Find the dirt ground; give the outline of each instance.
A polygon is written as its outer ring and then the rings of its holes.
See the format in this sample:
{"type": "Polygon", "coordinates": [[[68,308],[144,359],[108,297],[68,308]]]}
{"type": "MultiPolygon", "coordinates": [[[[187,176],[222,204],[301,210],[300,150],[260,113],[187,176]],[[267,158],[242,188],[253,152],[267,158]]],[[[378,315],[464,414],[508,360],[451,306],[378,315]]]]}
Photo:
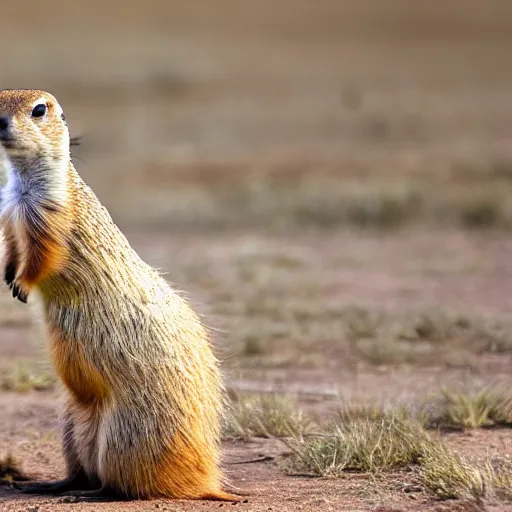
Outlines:
{"type": "MultiPolygon", "coordinates": [[[[297,510],[304,511],[335,511],[339,510],[393,512],[412,510],[444,512],[455,511],[512,510],[511,506],[504,504],[485,505],[478,503],[455,501],[437,501],[425,495],[417,484],[414,474],[406,472],[391,474],[373,479],[363,475],[349,474],[343,479],[335,480],[315,479],[300,477],[287,477],[277,470],[272,462],[251,463],[234,466],[230,464],[264,456],[276,456],[283,450],[275,441],[255,439],[241,443],[226,444],[224,448],[226,472],[232,485],[246,494],[244,502],[236,504],[226,503],[154,500],[150,502],[142,502],[99,504],[70,503],[62,502],[63,498],[43,499],[39,497],[27,498],[14,491],[1,490],[2,510],[25,511],[29,510],[50,511],[77,510],[81,511],[154,510],[178,511],[232,509],[251,511],[297,510]]],[[[3,441],[12,447],[15,443],[17,452],[30,462],[26,468],[42,478],[54,478],[59,476],[63,468],[58,445],[53,432],[56,427],[54,397],[25,396],[21,399],[8,395],[2,397],[2,406],[8,409],[8,421],[2,420],[2,429],[10,434],[3,441]]],[[[455,437],[451,443],[463,450],[470,444],[476,456],[483,455],[486,450],[512,450],[511,436],[502,432],[492,431],[484,436],[481,432],[455,437]]]]}
{"type": "MultiPolygon", "coordinates": [[[[330,0],[244,3],[226,0],[215,2],[78,3],[25,1],[7,6],[2,16],[4,36],[13,42],[1,56],[3,87],[45,88],[62,101],[72,133],[85,137],[76,154],[79,169],[145,260],[166,272],[218,332],[215,342],[229,387],[236,392],[277,392],[294,396],[301,408],[326,419],[344,401],[355,403],[415,404],[446,386],[478,391],[490,385],[512,385],[512,349],[477,352],[466,346],[428,346],[423,358],[394,331],[407,328],[407,317],[434,309],[470,318],[474,323],[500,322],[512,333],[512,240],[509,221],[512,214],[512,70],[512,9],[506,1],[460,1],[411,5],[407,0],[366,1],[330,0]],[[354,342],[343,318],[355,308],[370,315],[384,315],[392,325],[389,331],[354,342]],[[345,201],[360,197],[365,223],[344,214],[345,201]]],[[[101,504],[72,503],[23,495],[0,485],[0,511],[216,510],[233,508],[250,511],[512,511],[511,503],[441,501],[419,486],[414,470],[374,476],[349,472],[341,479],[290,477],[280,467],[288,449],[279,440],[253,438],[224,443],[224,466],[232,487],[248,493],[244,503],[162,501],[101,504]],[[270,460],[243,463],[264,456],[270,460]]],[[[16,391],[0,389],[0,456],[13,453],[27,473],[39,479],[59,478],[63,471],[58,434],[59,392],[55,389],[16,391]]],[[[46,374],[49,370],[36,312],[11,300],[5,287],[0,295],[0,371],[7,373],[17,365],[46,374]]],[[[482,461],[491,454],[512,455],[512,432],[508,429],[483,429],[445,434],[446,442],[460,453],[482,461]]]]}
{"type": "MultiPolygon", "coordinates": [[[[174,266],[184,272],[203,261],[208,250],[208,271],[219,278],[230,273],[229,268],[249,243],[258,250],[284,257],[293,246],[293,254],[308,263],[293,269],[289,280],[294,285],[306,273],[321,290],[315,292],[338,305],[356,303],[370,307],[383,304],[388,310],[403,310],[413,304],[431,303],[483,314],[506,312],[511,265],[504,256],[510,244],[500,236],[453,233],[433,233],[366,236],[345,232],[331,235],[328,240],[320,240],[315,236],[296,236],[289,239],[241,235],[211,238],[200,236],[166,236],[134,234],[130,238],[143,255],[162,268],[174,266]],[[347,269],[346,260],[357,261],[357,268],[347,269]],[[379,259],[371,257],[378,247],[381,251],[379,259]],[[463,255],[454,271],[453,259],[463,255]],[[404,254],[404,261],[397,261],[396,254],[404,254]]],[[[467,390],[502,381],[508,386],[512,367],[512,358],[490,356],[475,363],[456,365],[359,365],[350,358],[337,339],[311,344],[306,360],[295,354],[283,360],[273,360],[287,349],[277,349],[259,362],[235,352],[226,337],[218,347],[227,352],[225,366],[230,388],[240,391],[277,391],[298,396],[301,406],[325,417],[343,400],[366,404],[375,399],[387,403],[413,403],[444,385],[463,385],[467,390]]],[[[234,506],[246,510],[377,510],[382,511],[417,510],[482,510],[483,504],[438,501],[415,484],[415,475],[407,472],[375,477],[351,474],[340,480],[287,477],[277,462],[286,449],[280,441],[253,438],[249,441],[224,442],[224,459],[226,472],[233,487],[248,493],[247,501],[234,506]],[[268,461],[231,465],[263,456],[278,457],[268,461]]],[[[0,393],[1,431],[0,453],[14,453],[26,472],[41,479],[61,477],[63,469],[58,436],[58,393],[33,391],[25,393],[0,393]]],[[[35,497],[28,499],[14,490],[0,489],[0,510],[152,510],[216,510],[221,505],[216,503],[157,502],[121,504],[73,504],[35,497]]],[[[491,453],[512,454],[512,436],[508,430],[484,430],[447,435],[448,442],[461,452],[482,459],[491,453]]],[[[23,319],[22,312],[11,325],[3,328],[3,361],[32,360],[40,342],[23,319]]],[[[217,288],[201,287],[202,279],[197,279],[188,289],[202,289],[201,295],[194,290],[191,295],[204,297],[203,308],[212,303],[217,288]]],[[[494,510],[512,510],[507,504],[501,504],[494,510]]]]}

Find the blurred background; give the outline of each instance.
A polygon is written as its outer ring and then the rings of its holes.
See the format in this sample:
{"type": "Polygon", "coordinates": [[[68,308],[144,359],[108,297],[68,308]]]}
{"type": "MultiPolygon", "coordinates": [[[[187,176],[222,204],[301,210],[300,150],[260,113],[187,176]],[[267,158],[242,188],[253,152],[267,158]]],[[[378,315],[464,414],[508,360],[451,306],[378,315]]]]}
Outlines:
{"type": "MultiPolygon", "coordinates": [[[[80,2],[22,0],[2,7],[4,50],[0,55],[2,88],[42,88],[54,93],[64,107],[72,135],[84,138],[74,157],[77,167],[145,260],[167,272],[168,279],[185,291],[221,334],[218,343],[234,386],[241,389],[273,388],[279,381],[292,389],[377,394],[389,389],[405,393],[439,383],[439,374],[430,368],[440,365],[450,382],[465,377],[488,379],[509,371],[512,336],[496,321],[507,322],[511,307],[512,269],[508,256],[512,247],[509,231],[512,226],[512,4],[505,0],[459,0],[422,2],[354,0],[213,1],[80,2]],[[397,382],[389,379],[389,372],[401,372],[397,382]]],[[[4,294],[3,362],[33,360],[35,352],[26,343],[27,311],[4,294]]],[[[31,346],[41,346],[39,333],[31,346]]]]}
{"type": "Polygon", "coordinates": [[[4,6],[2,23],[5,46],[0,59],[3,88],[42,88],[53,92],[64,106],[73,135],[84,135],[79,169],[123,227],[212,231],[248,227],[279,230],[349,226],[383,227],[421,223],[460,226],[510,227],[512,223],[512,169],[510,144],[512,103],[510,3],[505,0],[458,0],[426,2],[353,0],[219,1],[76,2],[24,0],[4,6]]]}

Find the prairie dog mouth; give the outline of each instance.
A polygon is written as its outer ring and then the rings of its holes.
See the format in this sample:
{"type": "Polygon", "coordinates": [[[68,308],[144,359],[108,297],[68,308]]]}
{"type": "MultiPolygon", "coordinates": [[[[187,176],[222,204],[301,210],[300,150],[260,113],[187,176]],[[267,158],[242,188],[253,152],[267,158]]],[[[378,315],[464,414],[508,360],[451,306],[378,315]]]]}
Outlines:
{"type": "Polygon", "coordinates": [[[13,141],[0,141],[0,159],[3,158],[13,159],[20,158],[25,159],[30,153],[26,147],[18,145],[13,141]]]}
{"type": "Polygon", "coordinates": [[[16,142],[16,140],[12,138],[4,138],[0,137],[0,144],[4,149],[9,150],[22,150],[26,149],[25,147],[16,142]]]}

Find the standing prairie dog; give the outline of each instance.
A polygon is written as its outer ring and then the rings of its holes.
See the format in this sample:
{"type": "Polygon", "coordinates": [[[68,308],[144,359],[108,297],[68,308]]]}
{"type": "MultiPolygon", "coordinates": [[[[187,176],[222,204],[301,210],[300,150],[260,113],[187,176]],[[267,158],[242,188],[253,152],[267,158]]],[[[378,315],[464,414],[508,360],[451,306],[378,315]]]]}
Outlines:
{"type": "Polygon", "coordinates": [[[159,274],[140,259],[92,191],[80,178],[70,159],[70,137],[62,109],[51,93],[35,90],[2,90],[0,94],[0,142],[5,151],[4,162],[8,169],[8,178],[0,196],[0,223],[5,237],[3,265],[5,279],[15,297],[24,302],[35,293],[42,303],[51,359],[66,391],[66,404],[63,416],[63,448],[68,477],[63,481],[34,483],[22,488],[25,492],[73,495],[92,500],[163,497],[232,500],[238,499],[221,489],[220,452],[220,429],[224,392],[221,375],[204,327],[186,302],[173,291],[159,274]]]}

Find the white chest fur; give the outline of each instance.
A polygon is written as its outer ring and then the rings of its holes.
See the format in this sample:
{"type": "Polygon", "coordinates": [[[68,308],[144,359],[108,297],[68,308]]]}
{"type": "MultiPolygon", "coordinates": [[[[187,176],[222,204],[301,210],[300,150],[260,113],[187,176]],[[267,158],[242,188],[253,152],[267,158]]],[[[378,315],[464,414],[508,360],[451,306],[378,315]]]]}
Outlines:
{"type": "Polygon", "coordinates": [[[4,225],[10,224],[13,227],[20,219],[22,211],[22,201],[23,195],[27,193],[22,180],[18,172],[11,166],[7,171],[7,182],[0,192],[0,219],[4,225]]]}

